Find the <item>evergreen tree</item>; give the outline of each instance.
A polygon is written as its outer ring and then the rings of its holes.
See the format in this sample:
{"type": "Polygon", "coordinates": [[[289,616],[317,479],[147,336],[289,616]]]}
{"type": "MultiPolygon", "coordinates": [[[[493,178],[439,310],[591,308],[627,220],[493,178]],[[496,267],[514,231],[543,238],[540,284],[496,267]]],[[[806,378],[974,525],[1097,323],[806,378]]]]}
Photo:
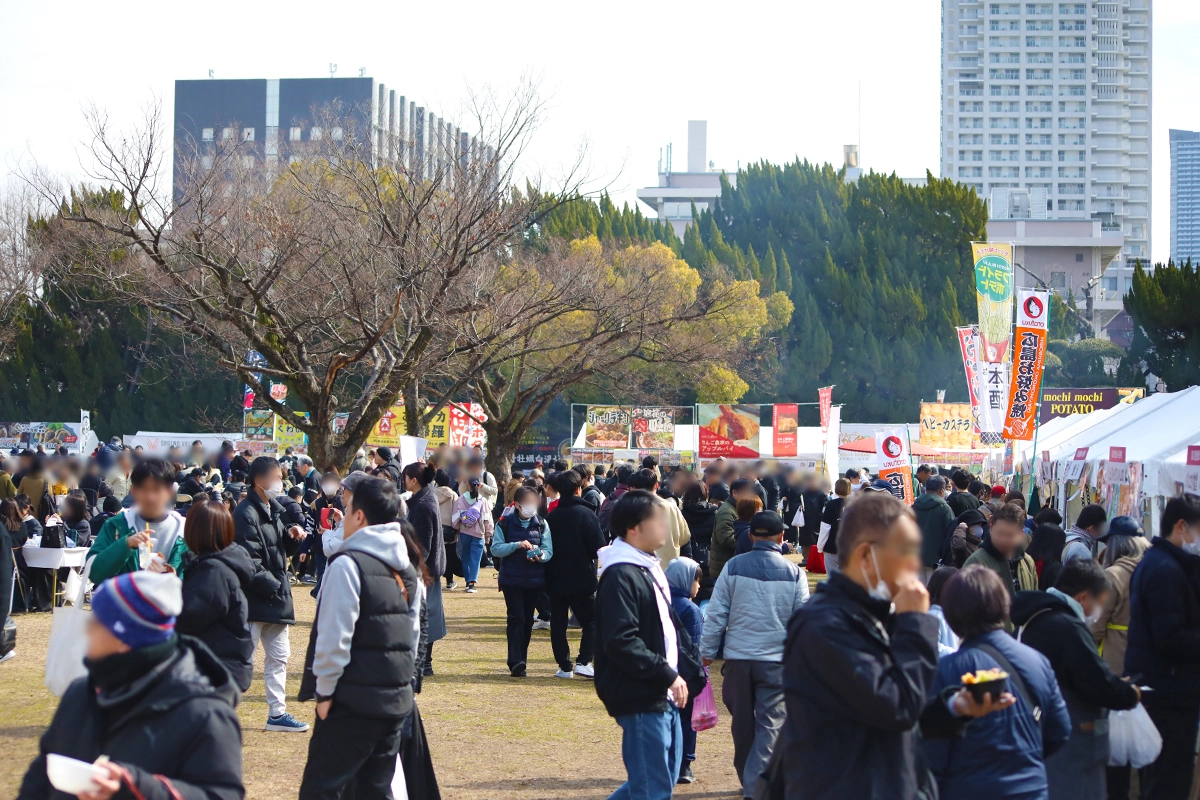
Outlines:
{"type": "Polygon", "coordinates": [[[1169,390],[1176,391],[1200,383],[1200,318],[1195,311],[1200,305],[1200,270],[1189,261],[1178,266],[1172,261],[1157,265],[1153,272],[1147,273],[1140,262],[1136,265],[1131,288],[1124,298],[1124,307],[1134,321],[1134,336],[1129,355],[1133,362],[1141,362],[1149,372],[1165,381],[1169,390]]]}

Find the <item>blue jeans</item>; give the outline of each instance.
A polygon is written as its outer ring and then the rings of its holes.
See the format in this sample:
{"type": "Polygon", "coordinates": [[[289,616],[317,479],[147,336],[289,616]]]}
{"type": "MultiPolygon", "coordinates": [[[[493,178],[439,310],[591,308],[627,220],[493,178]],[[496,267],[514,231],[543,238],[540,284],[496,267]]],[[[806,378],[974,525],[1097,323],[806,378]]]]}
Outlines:
{"type": "Polygon", "coordinates": [[[623,731],[622,754],[627,773],[627,781],[610,796],[609,800],[670,800],[680,771],[682,758],[682,731],[678,709],[671,708],[664,712],[654,712],[617,717],[616,721],[623,731]]]}
{"type": "Polygon", "coordinates": [[[462,563],[463,571],[466,582],[473,583],[477,581],[481,560],[484,550],[484,539],[460,533],[458,539],[457,552],[462,563]]]}

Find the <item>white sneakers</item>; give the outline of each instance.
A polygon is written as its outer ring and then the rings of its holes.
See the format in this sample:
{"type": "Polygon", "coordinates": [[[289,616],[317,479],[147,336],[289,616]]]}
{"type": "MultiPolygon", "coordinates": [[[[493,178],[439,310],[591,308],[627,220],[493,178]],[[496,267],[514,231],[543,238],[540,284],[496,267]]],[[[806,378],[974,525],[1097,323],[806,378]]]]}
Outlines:
{"type": "Polygon", "coordinates": [[[572,672],[559,669],[556,671],[555,676],[557,678],[571,679],[573,675],[572,672]]]}
{"type": "Polygon", "coordinates": [[[574,668],[574,674],[587,679],[594,679],[594,668],[589,664],[576,664],[574,668]]]}
{"type": "Polygon", "coordinates": [[[547,630],[551,628],[549,621],[541,620],[539,619],[534,622],[532,629],[535,630],[547,630]]]}

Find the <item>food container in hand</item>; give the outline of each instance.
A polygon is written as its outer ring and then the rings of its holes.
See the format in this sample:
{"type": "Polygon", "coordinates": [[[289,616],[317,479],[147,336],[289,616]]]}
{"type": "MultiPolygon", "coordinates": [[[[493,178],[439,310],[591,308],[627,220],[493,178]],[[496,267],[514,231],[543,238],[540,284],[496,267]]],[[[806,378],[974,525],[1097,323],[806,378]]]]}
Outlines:
{"type": "Polygon", "coordinates": [[[51,753],[46,756],[47,775],[53,787],[59,791],[72,795],[93,791],[100,788],[93,778],[103,777],[108,773],[103,768],[87,762],[61,755],[51,753]]]}
{"type": "Polygon", "coordinates": [[[985,695],[990,694],[993,701],[998,700],[1001,694],[1007,691],[1007,683],[1008,675],[1004,670],[996,669],[980,670],[962,675],[963,686],[970,692],[977,702],[985,702],[985,695]]]}

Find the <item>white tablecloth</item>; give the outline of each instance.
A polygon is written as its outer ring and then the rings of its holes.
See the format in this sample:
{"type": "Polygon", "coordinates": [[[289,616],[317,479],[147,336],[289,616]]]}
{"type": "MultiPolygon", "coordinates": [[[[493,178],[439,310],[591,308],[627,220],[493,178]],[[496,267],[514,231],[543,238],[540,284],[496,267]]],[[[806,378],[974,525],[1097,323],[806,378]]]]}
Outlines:
{"type": "Polygon", "coordinates": [[[54,569],[64,567],[74,567],[83,568],[89,548],[84,547],[68,548],[47,548],[26,544],[21,548],[27,565],[32,568],[54,569]]]}

